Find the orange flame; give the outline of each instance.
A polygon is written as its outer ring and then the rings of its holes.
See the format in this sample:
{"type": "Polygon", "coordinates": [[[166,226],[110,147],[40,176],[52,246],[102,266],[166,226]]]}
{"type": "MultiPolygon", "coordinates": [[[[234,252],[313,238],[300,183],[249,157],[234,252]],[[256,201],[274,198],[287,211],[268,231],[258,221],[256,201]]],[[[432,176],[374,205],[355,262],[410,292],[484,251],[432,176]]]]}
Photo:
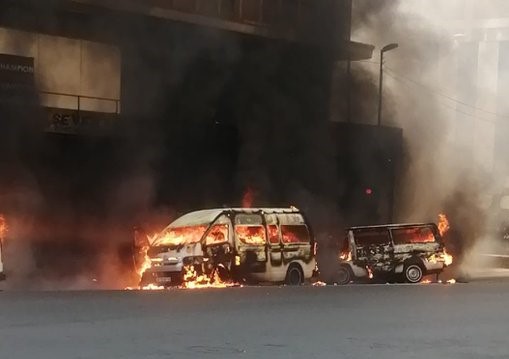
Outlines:
{"type": "Polygon", "coordinates": [[[154,236],[150,238],[150,242],[157,246],[173,245],[190,244],[197,243],[201,239],[207,228],[207,226],[188,226],[184,227],[180,227],[167,229],[161,233],[154,236]]]}
{"type": "MultiPolygon", "coordinates": [[[[439,219],[438,226],[439,232],[442,237],[447,233],[450,228],[449,220],[445,214],[439,214],[439,219]]],[[[444,247],[443,255],[444,259],[444,263],[446,266],[450,266],[453,262],[453,256],[448,253],[447,252],[445,248],[444,247]]]]}
{"type": "Polygon", "coordinates": [[[346,251],[348,252],[341,253],[339,257],[340,257],[340,260],[345,261],[350,261],[352,260],[352,256],[351,251],[346,251]]]}
{"type": "Polygon", "coordinates": [[[246,244],[251,245],[264,245],[266,240],[265,235],[265,229],[261,226],[256,226],[238,225],[235,227],[235,231],[239,239],[246,244]]]}
{"type": "MultiPolygon", "coordinates": [[[[139,278],[141,280],[145,271],[151,268],[152,261],[147,253],[151,246],[164,246],[171,245],[194,244],[198,243],[207,229],[207,226],[189,226],[185,227],[170,228],[152,236],[143,235],[137,238],[141,243],[139,246],[139,255],[140,259],[136,271],[139,278]]],[[[221,280],[216,271],[212,277],[205,274],[199,274],[195,267],[191,266],[184,266],[183,281],[181,288],[195,289],[196,288],[221,287],[231,286],[235,283],[226,283],[221,280]]],[[[161,290],[165,287],[152,284],[138,288],[141,290],[161,290]]]]}
{"type": "Polygon", "coordinates": [[[253,204],[254,200],[254,193],[253,191],[249,186],[244,193],[242,199],[242,207],[245,208],[251,208],[253,204]]]}
{"type": "Polygon", "coordinates": [[[141,279],[146,270],[150,268],[151,266],[151,261],[147,253],[148,253],[149,246],[146,246],[141,249],[142,262],[141,262],[136,270],[136,271],[139,277],[139,279],[141,279]]]}
{"type": "Polygon", "coordinates": [[[446,266],[450,266],[453,262],[453,256],[447,253],[446,249],[444,247],[443,255],[444,259],[444,263],[446,266]]]}
{"type": "Polygon", "coordinates": [[[236,284],[232,282],[223,282],[216,271],[213,276],[208,276],[204,274],[199,275],[193,265],[184,267],[185,272],[184,275],[184,282],[182,288],[188,289],[209,288],[223,288],[230,287],[236,284]]]}
{"type": "Polygon", "coordinates": [[[443,236],[447,233],[450,228],[449,222],[447,216],[444,214],[439,214],[439,220],[438,227],[440,235],[443,236]]]}

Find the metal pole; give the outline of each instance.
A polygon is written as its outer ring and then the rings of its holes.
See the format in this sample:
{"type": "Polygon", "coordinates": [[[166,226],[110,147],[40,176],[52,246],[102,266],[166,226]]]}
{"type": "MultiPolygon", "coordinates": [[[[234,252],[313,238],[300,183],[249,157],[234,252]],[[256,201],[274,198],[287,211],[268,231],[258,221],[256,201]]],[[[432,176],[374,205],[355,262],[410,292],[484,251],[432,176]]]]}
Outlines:
{"type": "Polygon", "coordinates": [[[379,90],[378,101],[379,99],[378,108],[378,126],[381,126],[382,108],[382,98],[383,90],[382,92],[383,84],[383,60],[384,52],[383,49],[380,53],[380,62],[379,83],[379,90]]]}

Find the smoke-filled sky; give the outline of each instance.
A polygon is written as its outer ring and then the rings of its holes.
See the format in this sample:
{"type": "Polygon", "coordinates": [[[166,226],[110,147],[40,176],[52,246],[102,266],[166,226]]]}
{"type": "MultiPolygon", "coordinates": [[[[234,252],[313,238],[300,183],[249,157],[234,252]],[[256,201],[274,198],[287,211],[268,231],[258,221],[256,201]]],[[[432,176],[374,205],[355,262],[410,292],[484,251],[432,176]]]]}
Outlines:
{"type": "MultiPolygon", "coordinates": [[[[505,18],[509,11],[509,4],[505,1],[441,1],[417,0],[383,1],[355,0],[353,40],[376,44],[375,57],[369,61],[362,61],[353,65],[353,73],[360,79],[370,78],[371,84],[376,87],[378,79],[379,49],[388,43],[399,43],[399,48],[385,54],[384,69],[384,103],[383,124],[401,126],[404,130],[406,157],[396,191],[398,219],[403,221],[429,219],[436,212],[448,212],[456,231],[455,247],[460,252],[497,225],[487,219],[491,216],[490,207],[509,176],[506,141],[509,117],[509,109],[504,96],[509,68],[508,47],[509,24],[505,18]]],[[[363,118],[374,124],[376,117],[376,100],[372,98],[365,104],[357,102],[363,118]]]]}

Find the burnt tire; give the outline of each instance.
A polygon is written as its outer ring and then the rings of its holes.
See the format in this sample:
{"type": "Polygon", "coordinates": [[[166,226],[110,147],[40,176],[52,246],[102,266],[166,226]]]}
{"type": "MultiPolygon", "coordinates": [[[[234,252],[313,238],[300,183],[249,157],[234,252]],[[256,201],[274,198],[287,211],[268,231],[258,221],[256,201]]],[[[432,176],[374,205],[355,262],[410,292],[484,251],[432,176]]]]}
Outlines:
{"type": "Polygon", "coordinates": [[[139,287],[143,287],[147,286],[151,284],[155,284],[155,279],[152,272],[144,272],[139,282],[139,287]]]}
{"type": "Polygon", "coordinates": [[[353,281],[354,278],[353,273],[350,267],[346,265],[341,265],[338,269],[335,276],[335,280],[333,281],[339,285],[344,285],[348,284],[353,281]]]}
{"type": "Polygon", "coordinates": [[[419,283],[422,279],[424,277],[424,273],[423,269],[419,264],[415,263],[410,263],[405,265],[403,274],[404,278],[404,280],[408,283],[419,283]]]}
{"type": "Polygon", "coordinates": [[[215,268],[215,272],[221,281],[226,282],[231,280],[232,278],[232,276],[229,270],[222,264],[220,264],[215,268]]]}
{"type": "Polygon", "coordinates": [[[292,265],[288,268],[285,280],[285,284],[294,286],[301,285],[304,281],[304,276],[302,270],[299,265],[292,265]]]}

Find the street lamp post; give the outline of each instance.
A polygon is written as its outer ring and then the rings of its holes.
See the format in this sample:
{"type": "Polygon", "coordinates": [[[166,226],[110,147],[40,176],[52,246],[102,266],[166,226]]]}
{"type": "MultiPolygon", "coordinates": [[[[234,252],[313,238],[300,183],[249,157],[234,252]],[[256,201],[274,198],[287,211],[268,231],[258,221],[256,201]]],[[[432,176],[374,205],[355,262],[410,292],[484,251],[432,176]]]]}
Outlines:
{"type": "Polygon", "coordinates": [[[398,48],[399,45],[396,43],[392,43],[383,47],[380,52],[380,64],[379,85],[379,92],[378,101],[379,99],[378,108],[378,126],[381,126],[382,108],[382,101],[383,79],[383,69],[384,57],[384,53],[392,50],[398,48]]]}

